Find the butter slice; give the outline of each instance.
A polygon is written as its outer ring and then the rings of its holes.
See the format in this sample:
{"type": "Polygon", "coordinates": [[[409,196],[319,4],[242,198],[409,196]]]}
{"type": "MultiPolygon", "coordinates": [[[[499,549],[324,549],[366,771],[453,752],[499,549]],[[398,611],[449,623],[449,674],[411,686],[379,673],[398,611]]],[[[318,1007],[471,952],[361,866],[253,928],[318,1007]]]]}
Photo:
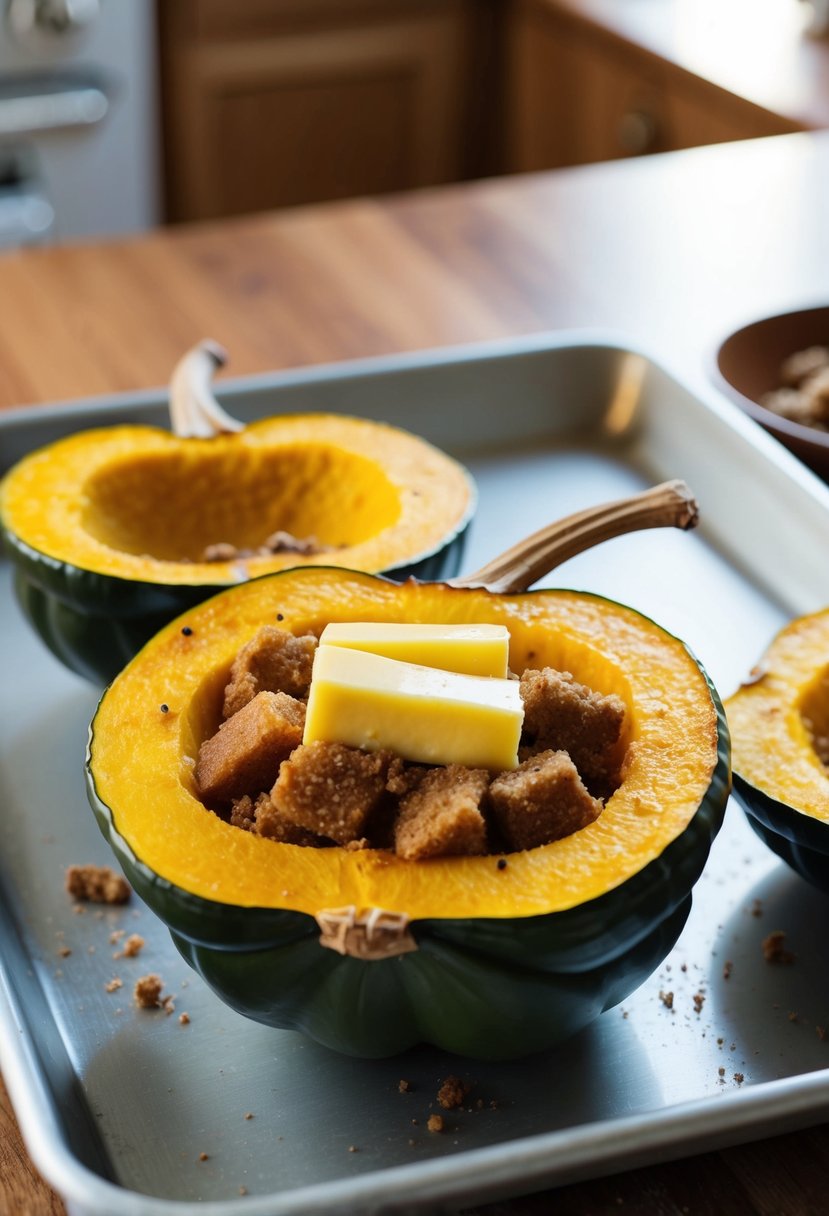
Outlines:
{"type": "Polygon", "coordinates": [[[505,626],[490,624],[461,624],[457,625],[374,622],[333,622],[324,627],[319,643],[364,651],[405,662],[471,675],[506,678],[508,669],[509,633],[505,626]]]}
{"type": "Polygon", "coordinates": [[[519,681],[449,672],[337,646],[319,645],[315,657],[303,739],[304,744],[319,740],[337,742],[369,751],[388,749],[407,760],[434,765],[456,764],[498,771],[515,768],[523,718],[519,681]]]}

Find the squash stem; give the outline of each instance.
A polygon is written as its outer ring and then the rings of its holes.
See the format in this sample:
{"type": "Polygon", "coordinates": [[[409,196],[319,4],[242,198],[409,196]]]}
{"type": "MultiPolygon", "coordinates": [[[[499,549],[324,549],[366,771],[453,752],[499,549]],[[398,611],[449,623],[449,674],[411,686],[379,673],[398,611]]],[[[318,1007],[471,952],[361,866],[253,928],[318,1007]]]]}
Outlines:
{"type": "Polygon", "coordinates": [[[630,497],[586,509],[546,526],[518,543],[473,574],[448,581],[450,585],[462,587],[485,587],[494,593],[515,593],[525,591],[540,578],[570,558],[604,541],[629,532],[656,527],[677,527],[683,530],[693,528],[698,522],[698,506],[688,486],[682,480],[671,480],[630,497]]]}
{"type": "Polygon", "coordinates": [[[217,343],[208,339],[202,341],[185,354],[175,367],[170,381],[169,398],[170,419],[173,432],[181,438],[213,438],[218,435],[237,432],[244,429],[243,424],[226,413],[216,400],[212,390],[212,382],[215,372],[227,362],[227,352],[217,343]]]}

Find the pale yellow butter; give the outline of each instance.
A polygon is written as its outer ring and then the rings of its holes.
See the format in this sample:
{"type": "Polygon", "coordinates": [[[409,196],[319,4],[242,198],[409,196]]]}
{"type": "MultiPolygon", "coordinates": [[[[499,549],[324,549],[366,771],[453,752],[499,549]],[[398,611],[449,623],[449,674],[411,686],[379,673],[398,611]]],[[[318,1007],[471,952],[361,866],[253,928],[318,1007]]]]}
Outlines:
{"type": "Polygon", "coordinates": [[[369,652],[400,661],[472,675],[506,678],[508,669],[509,647],[509,632],[505,626],[490,624],[461,624],[455,625],[385,622],[332,622],[325,627],[320,638],[321,644],[332,645],[369,652]]]}
{"type": "Polygon", "coordinates": [[[407,760],[434,765],[458,764],[498,771],[515,768],[524,712],[517,680],[460,674],[404,662],[339,646],[320,645],[315,656],[303,742],[333,741],[370,751],[388,749],[407,760]]]}

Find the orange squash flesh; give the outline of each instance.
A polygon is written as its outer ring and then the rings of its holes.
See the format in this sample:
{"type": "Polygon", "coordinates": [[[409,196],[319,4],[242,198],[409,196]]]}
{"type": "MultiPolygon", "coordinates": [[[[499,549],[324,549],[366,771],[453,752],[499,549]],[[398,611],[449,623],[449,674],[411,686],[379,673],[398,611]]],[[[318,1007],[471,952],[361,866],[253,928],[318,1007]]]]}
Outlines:
{"type": "Polygon", "coordinates": [[[284,908],[308,913],[348,904],[408,914],[410,918],[525,917],[568,909],[619,886],[653,860],[686,828],[707,792],[718,760],[717,714],[703,674],[683,644],[634,611],[595,596],[566,591],[540,591],[510,596],[437,584],[398,584],[348,570],[296,569],[244,585],[201,604],[161,631],[121,674],[104,697],[92,728],[91,763],[98,798],[112,810],[114,825],[139,860],[164,879],[200,898],[246,907],[284,908]],[[296,633],[318,632],[329,620],[503,623],[511,634],[510,667],[515,671],[548,665],[565,670],[600,693],[616,693],[626,702],[628,755],[622,784],[595,823],[570,837],[536,849],[510,855],[507,868],[499,871],[491,857],[446,858],[412,863],[378,850],[307,849],[266,840],[230,826],[205,808],[196,797],[192,774],[199,743],[217,727],[221,691],[234,655],[263,623],[276,623],[296,633]]]}
{"type": "Polygon", "coordinates": [[[303,564],[341,565],[380,571],[406,566],[439,546],[465,524],[474,506],[474,488],[462,466],[420,438],[384,424],[335,415],[282,415],[252,424],[239,433],[206,439],[183,439],[157,428],[125,426],[80,432],[24,458],[5,479],[0,496],[5,526],[32,550],[78,568],[136,582],[173,585],[230,585],[257,574],[303,564]],[[306,556],[291,552],[248,558],[242,570],[238,561],[203,562],[204,548],[223,541],[241,549],[256,549],[275,531],[287,531],[301,540],[311,536],[332,550],[306,556]]]}
{"type": "Polygon", "coordinates": [[[734,770],[767,796],[818,821],[829,822],[829,772],[814,747],[814,735],[829,735],[829,610],[795,619],[776,636],[763,657],[754,678],[728,699],[725,706],[732,740],[734,770]]]}

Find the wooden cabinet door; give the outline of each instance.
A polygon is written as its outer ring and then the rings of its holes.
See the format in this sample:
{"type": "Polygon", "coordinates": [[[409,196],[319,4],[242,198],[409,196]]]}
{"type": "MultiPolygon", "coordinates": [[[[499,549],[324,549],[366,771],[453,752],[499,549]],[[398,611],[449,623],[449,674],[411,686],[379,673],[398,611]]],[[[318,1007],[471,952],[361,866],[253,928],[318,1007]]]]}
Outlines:
{"type": "Polygon", "coordinates": [[[780,133],[797,129],[794,124],[687,74],[679,68],[557,11],[544,0],[513,0],[511,14],[506,92],[507,164],[512,171],[552,168],[780,133]]]}
{"type": "Polygon", "coordinates": [[[274,27],[262,22],[264,10],[259,0],[252,4],[250,33],[244,28],[244,0],[236,0],[231,31],[216,37],[208,20],[216,11],[208,4],[201,26],[192,23],[189,36],[173,22],[162,28],[167,144],[168,212],[173,219],[199,219],[296,204],[431,185],[461,177],[467,0],[363,6],[354,1],[315,8],[314,19],[274,27]]]}

